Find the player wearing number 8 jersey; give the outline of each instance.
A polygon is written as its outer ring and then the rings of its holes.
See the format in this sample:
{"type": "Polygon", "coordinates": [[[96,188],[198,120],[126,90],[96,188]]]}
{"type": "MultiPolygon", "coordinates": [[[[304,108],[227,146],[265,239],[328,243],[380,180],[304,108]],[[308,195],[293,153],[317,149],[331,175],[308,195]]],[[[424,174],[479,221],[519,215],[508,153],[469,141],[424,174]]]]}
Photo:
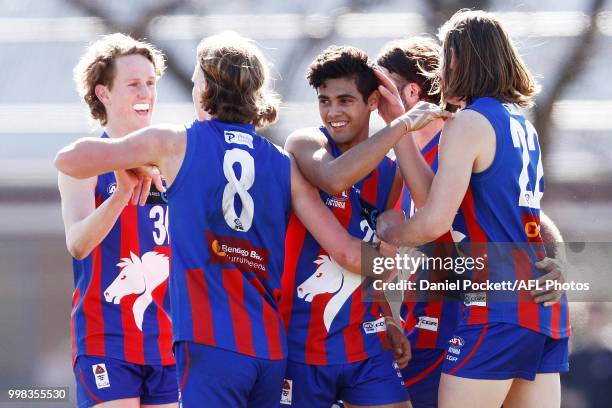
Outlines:
{"type": "Polygon", "coordinates": [[[177,357],[179,385],[183,407],[270,407],[278,405],[285,367],[286,341],[277,307],[284,254],[284,240],[291,207],[317,240],[345,267],[358,270],[360,260],[359,241],[351,238],[321,201],[315,189],[305,181],[286,153],[258,135],[254,130],[275,121],[277,101],[267,88],[267,69],[261,52],[249,41],[230,32],[204,39],[199,45],[193,79],[193,100],[198,120],[186,127],[157,126],[133,133],[115,143],[104,140],[85,139],[61,151],[55,160],[58,168],[76,177],[83,177],[117,168],[132,168],[146,164],[156,164],[167,180],[172,236],[172,271],[170,282],[175,353],[177,357]]]}
{"type": "MultiPolygon", "coordinates": [[[[535,131],[519,112],[518,106],[530,106],[537,87],[502,25],[492,14],[479,11],[459,11],[441,29],[443,48],[439,79],[443,101],[462,106],[463,110],[444,126],[439,149],[439,166],[426,202],[409,221],[403,221],[394,213],[383,214],[378,225],[382,238],[398,244],[417,244],[428,241],[448,230],[460,204],[467,229],[467,243],[487,244],[487,266],[476,279],[503,279],[518,280],[538,276],[533,263],[543,255],[539,231],[540,201],[544,189],[540,151],[535,131]]],[[[439,407],[471,405],[476,398],[482,407],[558,407],[560,403],[559,372],[567,371],[569,322],[566,298],[549,308],[534,303],[527,293],[512,293],[503,302],[490,293],[466,294],[466,311],[450,342],[440,385],[439,407]]]]}
{"type": "MultiPolygon", "coordinates": [[[[60,173],[58,181],[62,200],[62,212],[66,229],[66,241],[73,260],[75,287],[72,303],[71,332],[74,370],[77,384],[77,400],[80,407],[92,406],[104,402],[110,406],[159,405],[176,406],[178,398],[174,357],[172,353],[172,336],[167,281],[169,270],[168,236],[166,231],[167,205],[161,193],[155,190],[141,197],[142,207],[129,202],[132,196],[138,199],[139,183],[135,174],[119,171],[79,180],[60,173]]],[[[153,47],[121,34],[112,34],[92,44],[75,69],[75,79],[81,95],[88,104],[92,114],[106,129],[101,138],[111,140],[149,125],[156,98],[156,82],[164,69],[163,55],[153,47]]]]}

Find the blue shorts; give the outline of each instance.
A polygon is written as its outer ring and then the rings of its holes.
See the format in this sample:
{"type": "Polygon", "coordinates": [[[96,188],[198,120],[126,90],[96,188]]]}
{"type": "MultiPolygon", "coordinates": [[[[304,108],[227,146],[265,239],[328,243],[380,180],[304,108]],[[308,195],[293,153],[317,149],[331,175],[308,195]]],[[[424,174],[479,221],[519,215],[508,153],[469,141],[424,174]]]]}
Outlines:
{"type": "Polygon", "coordinates": [[[354,405],[381,405],[407,401],[409,397],[401,378],[401,374],[390,352],[384,352],[378,355],[356,363],[333,365],[328,366],[310,365],[288,361],[284,387],[279,407],[316,408],[329,408],[334,402],[341,400],[354,405]]]}
{"type": "Polygon", "coordinates": [[[462,324],[456,328],[455,334],[449,341],[449,346],[443,368],[444,373],[461,377],[477,379],[505,379],[520,378],[533,381],[538,373],[559,373],[569,371],[568,352],[568,338],[555,339],[517,325],[506,323],[487,323],[489,324],[469,325],[462,324]]]}
{"type": "Polygon", "coordinates": [[[178,402],[178,387],[176,379],[176,366],[172,365],[167,366],[157,365],[139,365],[112,358],[82,355],[77,357],[73,370],[76,378],[77,403],[79,408],[90,407],[108,401],[120,399],[139,397],[141,404],[157,405],[178,402]]]}
{"type": "Polygon", "coordinates": [[[438,399],[438,391],[442,369],[446,354],[446,349],[413,349],[412,354],[412,358],[408,364],[401,372],[404,380],[404,384],[410,395],[413,408],[433,408],[437,407],[438,399]]]}
{"type": "Polygon", "coordinates": [[[252,357],[224,349],[204,345],[191,342],[181,341],[174,344],[174,350],[176,359],[181,403],[183,408],[201,407],[214,408],[268,408],[277,406],[281,394],[286,364],[286,360],[271,360],[252,357]]]}

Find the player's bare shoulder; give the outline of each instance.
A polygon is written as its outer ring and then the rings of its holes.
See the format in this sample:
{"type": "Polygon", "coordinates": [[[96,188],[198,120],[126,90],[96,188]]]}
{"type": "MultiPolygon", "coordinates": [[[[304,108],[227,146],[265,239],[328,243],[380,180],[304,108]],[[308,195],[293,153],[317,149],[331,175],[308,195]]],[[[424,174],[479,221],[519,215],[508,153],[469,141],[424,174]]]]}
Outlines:
{"type": "Polygon", "coordinates": [[[478,145],[483,142],[483,137],[489,135],[494,139],[495,131],[487,118],[480,113],[470,109],[463,109],[455,114],[454,118],[445,121],[442,132],[441,140],[440,144],[455,143],[463,144],[466,143],[478,145]]]}
{"type": "Polygon", "coordinates": [[[301,128],[291,133],[287,138],[285,144],[285,148],[289,153],[298,154],[306,149],[307,150],[317,150],[321,148],[326,148],[328,141],[324,134],[317,127],[309,127],[305,128],[301,128]]]}

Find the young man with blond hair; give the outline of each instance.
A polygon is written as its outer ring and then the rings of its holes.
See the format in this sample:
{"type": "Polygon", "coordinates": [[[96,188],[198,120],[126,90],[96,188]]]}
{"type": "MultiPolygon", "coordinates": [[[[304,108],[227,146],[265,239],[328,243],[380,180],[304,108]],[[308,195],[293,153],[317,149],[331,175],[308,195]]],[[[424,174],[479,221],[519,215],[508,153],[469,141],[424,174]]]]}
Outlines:
{"type": "MultiPolygon", "coordinates": [[[[68,249],[73,258],[75,289],[72,299],[71,327],[73,363],[77,386],[78,407],[102,406],[107,407],[177,407],[178,395],[175,362],[172,352],[172,333],[167,286],[169,246],[167,228],[167,204],[164,195],[155,189],[141,195],[142,182],[132,173],[118,171],[78,180],[60,172],[58,179],[68,249]]],[[[164,58],[161,52],[151,45],[122,34],[116,33],[104,37],[90,45],[75,68],[74,77],[78,92],[88,106],[91,114],[104,128],[101,138],[114,139],[150,125],[157,95],[156,85],[165,68],[164,58]]]]}

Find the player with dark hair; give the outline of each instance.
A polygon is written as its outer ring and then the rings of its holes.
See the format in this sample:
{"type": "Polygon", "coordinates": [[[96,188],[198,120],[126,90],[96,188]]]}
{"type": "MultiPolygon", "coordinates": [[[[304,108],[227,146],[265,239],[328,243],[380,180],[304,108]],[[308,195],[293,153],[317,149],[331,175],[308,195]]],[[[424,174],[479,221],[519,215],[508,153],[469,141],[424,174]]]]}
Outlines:
{"type": "MultiPolygon", "coordinates": [[[[392,352],[384,349],[385,332],[393,344],[399,364],[403,368],[409,358],[406,340],[391,317],[384,318],[385,308],[366,293],[367,286],[360,278],[346,271],[324,252],[295,218],[290,224],[287,239],[287,260],[282,287],[281,310],[288,333],[289,351],[286,379],[291,387],[291,401],[281,401],[281,406],[289,402],[296,407],[328,407],[339,398],[348,406],[375,406],[396,407],[407,406],[408,397],[402,386],[392,352]]],[[[351,235],[368,243],[379,242],[374,233],[377,214],[395,205],[401,186],[401,178],[393,161],[385,157],[386,153],[407,130],[416,130],[445,112],[426,105],[418,115],[413,110],[414,123],[405,117],[368,139],[370,114],[378,107],[379,82],[372,63],[363,51],[347,46],[332,46],[316,57],[308,69],[307,79],[317,93],[322,126],[318,128],[301,129],[290,135],[285,148],[293,154],[302,172],[319,190],[321,198],[351,235]]]]}

